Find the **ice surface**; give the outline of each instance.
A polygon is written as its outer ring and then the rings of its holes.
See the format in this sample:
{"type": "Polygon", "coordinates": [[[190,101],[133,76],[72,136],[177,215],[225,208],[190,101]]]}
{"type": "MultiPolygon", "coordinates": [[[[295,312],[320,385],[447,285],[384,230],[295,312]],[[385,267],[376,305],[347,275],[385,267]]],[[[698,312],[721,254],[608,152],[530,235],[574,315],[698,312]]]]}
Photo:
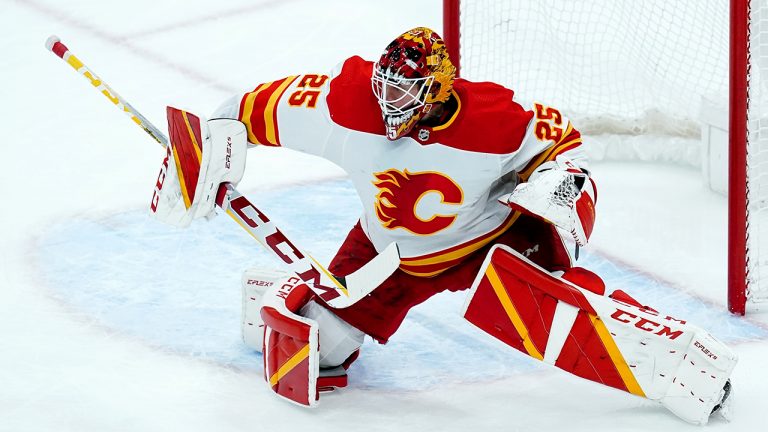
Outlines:
{"type": "MultiPolygon", "coordinates": [[[[258,371],[262,357],[242,346],[239,333],[240,305],[237,287],[244,267],[280,268],[280,263],[225,217],[176,231],[148,218],[144,208],[117,214],[97,220],[69,219],[54,227],[38,242],[37,270],[51,291],[51,296],[88,315],[115,332],[144,341],[151,346],[241,369],[258,371]]],[[[371,388],[416,390],[430,388],[449,382],[491,381],[535,369],[537,364],[488,339],[458,318],[466,293],[447,293],[415,309],[404,326],[386,347],[378,347],[372,341],[364,346],[360,363],[364,368],[352,367],[352,388],[371,388]],[[393,369],[390,364],[408,364],[407,371],[393,369]]],[[[311,245],[313,257],[328,263],[361,209],[351,185],[346,181],[336,180],[317,184],[250,194],[263,204],[259,208],[275,220],[286,221],[280,229],[297,243],[311,245]],[[303,203],[305,207],[296,207],[293,202],[303,203]]],[[[740,342],[768,337],[768,329],[730,315],[721,307],[692,296],[667,282],[628,268],[601,255],[584,251],[579,264],[601,274],[610,289],[622,289],[665,313],[697,323],[727,342],[740,342]]]]}
{"type": "MultiPolygon", "coordinates": [[[[442,295],[414,310],[400,331],[386,347],[366,342],[362,357],[350,371],[351,388],[324,396],[318,410],[303,410],[275,399],[266,389],[257,365],[262,359],[239,344],[240,272],[249,265],[276,265],[246,234],[225,217],[180,232],[155,223],[144,213],[162,156],[160,148],[42,45],[50,34],[57,34],[70,49],[161,129],[167,104],[206,114],[233,92],[295,72],[325,71],[352,53],[372,59],[393,36],[417,24],[440,28],[440,2],[267,0],[108,3],[93,1],[20,0],[0,2],[0,56],[3,142],[0,146],[0,196],[3,200],[0,230],[0,431],[74,431],[465,430],[602,430],[645,431],[694,429],[652,403],[545,368],[481,334],[458,317],[463,294],[442,295]]],[[[704,188],[696,171],[685,167],[606,161],[592,166],[600,188],[598,224],[584,263],[645,302],[705,326],[732,345],[741,358],[734,375],[734,422],[714,422],[709,429],[755,431],[766,422],[766,315],[759,311],[746,320],[729,317],[725,311],[725,200],[704,188]]],[[[289,151],[259,149],[250,151],[248,172],[240,188],[300,243],[324,261],[330,258],[359,211],[341,171],[329,163],[289,151]],[[291,200],[313,207],[313,213],[297,211],[291,200]]]]}

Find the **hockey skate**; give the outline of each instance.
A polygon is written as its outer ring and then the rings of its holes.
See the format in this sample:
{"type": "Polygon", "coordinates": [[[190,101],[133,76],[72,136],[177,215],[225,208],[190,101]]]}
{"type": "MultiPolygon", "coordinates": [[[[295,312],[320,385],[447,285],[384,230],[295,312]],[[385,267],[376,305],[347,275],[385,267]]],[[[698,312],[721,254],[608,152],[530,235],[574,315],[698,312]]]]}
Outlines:
{"type": "Polygon", "coordinates": [[[732,385],[730,379],[726,381],[726,382],[721,392],[721,397],[719,402],[714,406],[710,415],[710,419],[718,417],[722,418],[726,421],[730,421],[732,412],[731,411],[731,407],[732,399],[730,399],[730,395],[732,391],[732,385]]]}

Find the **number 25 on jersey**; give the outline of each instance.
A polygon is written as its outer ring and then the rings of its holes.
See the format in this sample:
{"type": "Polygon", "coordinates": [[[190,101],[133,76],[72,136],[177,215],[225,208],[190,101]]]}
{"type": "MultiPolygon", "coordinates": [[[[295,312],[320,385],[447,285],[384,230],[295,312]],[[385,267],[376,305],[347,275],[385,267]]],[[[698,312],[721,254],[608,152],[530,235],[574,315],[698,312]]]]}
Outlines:
{"type": "Polygon", "coordinates": [[[541,141],[553,141],[556,143],[562,139],[564,130],[563,129],[563,118],[561,114],[557,109],[543,105],[539,103],[534,104],[536,119],[534,129],[536,137],[541,141]]]}
{"type": "Polygon", "coordinates": [[[308,74],[301,77],[297,85],[299,89],[291,94],[288,99],[288,104],[293,107],[298,107],[315,108],[321,91],[319,88],[325,83],[328,78],[327,75],[308,74]]]}

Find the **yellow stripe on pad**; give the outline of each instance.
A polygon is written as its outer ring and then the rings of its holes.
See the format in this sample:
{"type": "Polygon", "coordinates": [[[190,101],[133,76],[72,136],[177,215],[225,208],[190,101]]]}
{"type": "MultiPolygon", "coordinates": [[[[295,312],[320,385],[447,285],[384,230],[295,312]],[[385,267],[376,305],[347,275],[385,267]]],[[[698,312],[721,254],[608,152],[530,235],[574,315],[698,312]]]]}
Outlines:
{"type": "Polygon", "coordinates": [[[490,263],[486,271],[486,276],[491,284],[504,309],[523,341],[523,345],[530,356],[539,360],[543,360],[543,356],[538,350],[530,337],[528,330],[507,293],[493,265],[490,263]]]}
{"type": "Polygon", "coordinates": [[[598,316],[590,314],[590,319],[596,331],[608,353],[629,392],[638,396],[647,397],[631,371],[629,366],[621,353],[612,336],[602,320],[598,316]]]}
{"type": "Polygon", "coordinates": [[[309,356],[310,349],[310,345],[307,344],[290,358],[271,376],[269,381],[271,387],[277,384],[279,380],[289,373],[299,364],[305,359],[309,356]]]}
{"type": "Polygon", "coordinates": [[[182,111],[182,115],[184,119],[188,132],[192,140],[196,154],[199,165],[202,159],[201,154],[201,150],[200,143],[197,142],[195,135],[191,127],[186,111],[182,111]]]}
{"type": "MultiPolygon", "coordinates": [[[[181,192],[184,200],[185,206],[188,210],[191,206],[191,200],[187,189],[185,180],[181,165],[177,151],[173,151],[174,161],[176,166],[181,192]]],[[[188,119],[186,112],[182,111],[182,114],[189,134],[192,139],[199,164],[201,160],[201,153],[196,139],[188,119]]]]}
{"type": "Polygon", "coordinates": [[[180,161],[178,157],[178,153],[175,151],[173,151],[174,161],[179,179],[179,183],[182,195],[184,199],[185,207],[187,209],[191,208],[191,203],[188,192],[186,188],[185,182],[183,177],[183,173],[181,167],[180,161]]]}

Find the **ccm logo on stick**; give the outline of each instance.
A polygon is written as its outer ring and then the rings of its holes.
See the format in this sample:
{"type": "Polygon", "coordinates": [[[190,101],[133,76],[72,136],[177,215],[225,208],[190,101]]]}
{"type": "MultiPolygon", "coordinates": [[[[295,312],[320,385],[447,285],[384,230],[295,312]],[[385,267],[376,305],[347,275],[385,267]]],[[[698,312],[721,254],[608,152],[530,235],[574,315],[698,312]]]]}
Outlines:
{"type": "Polygon", "coordinates": [[[276,294],[276,296],[285,300],[287,299],[290,293],[297,285],[301,281],[296,277],[290,277],[280,288],[276,294]]]}
{"type": "Polygon", "coordinates": [[[287,264],[294,265],[294,271],[300,279],[310,285],[320,298],[327,302],[340,296],[336,289],[322,284],[322,275],[312,264],[310,260],[302,254],[298,248],[290,242],[282,232],[273,225],[267,217],[241,196],[230,202],[230,207],[249,227],[265,229],[272,232],[264,237],[266,245],[270,249],[287,264]],[[296,270],[301,265],[302,269],[296,270]]]}
{"type": "Polygon", "coordinates": [[[653,333],[659,336],[665,336],[672,340],[673,340],[683,334],[682,330],[671,331],[673,330],[664,324],[660,324],[645,318],[639,317],[629,312],[618,309],[610,316],[614,319],[620,322],[628,324],[634,324],[635,327],[645,331],[653,333]]]}

